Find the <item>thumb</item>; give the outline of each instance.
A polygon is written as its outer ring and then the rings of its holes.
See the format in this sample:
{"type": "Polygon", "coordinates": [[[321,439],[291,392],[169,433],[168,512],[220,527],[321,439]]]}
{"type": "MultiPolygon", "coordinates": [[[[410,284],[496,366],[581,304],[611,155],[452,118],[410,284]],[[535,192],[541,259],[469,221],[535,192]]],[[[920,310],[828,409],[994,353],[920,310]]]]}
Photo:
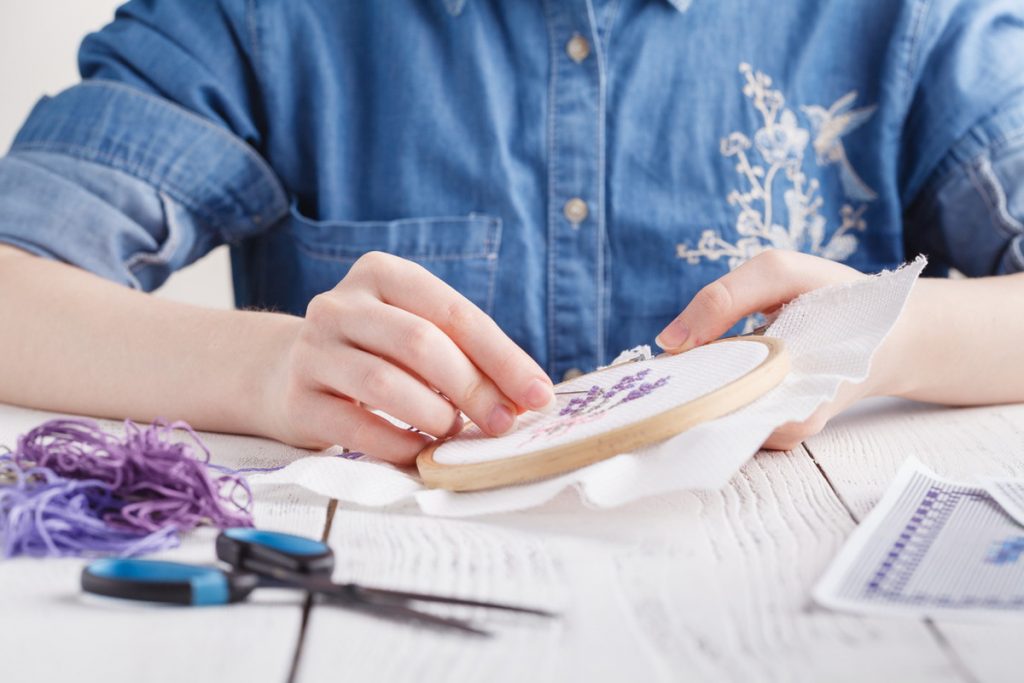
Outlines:
{"type": "Polygon", "coordinates": [[[667,352],[678,353],[718,338],[744,317],[757,312],[770,311],[812,289],[858,275],[854,270],[817,257],[778,250],[768,250],[756,256],[729,273],[702,288],[686,307],[656,338],[655,343],[667,352]]]}

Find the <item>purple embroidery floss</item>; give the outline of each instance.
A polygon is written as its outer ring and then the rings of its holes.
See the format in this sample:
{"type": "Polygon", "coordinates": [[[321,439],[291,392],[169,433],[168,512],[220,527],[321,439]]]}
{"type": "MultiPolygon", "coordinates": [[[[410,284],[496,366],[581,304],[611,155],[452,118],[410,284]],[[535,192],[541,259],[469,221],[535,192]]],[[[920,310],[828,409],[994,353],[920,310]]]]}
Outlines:
{"type": "Polygon", "coordinates": [[[209,463],[209,452],[187,424],[158,422],[144,428],[126,420],[124,437],[107,434],[93,421],[66,419],[46,422],[20,438],[16,450],[0,457],[0,538],[6,558],[21,554],[40,556],[95,554],[136,555],[178,545],[178,535],[206,522],[218,527],[251,526],[251,492],[245,480],[235,472],[209,463]],[[187,433],[202,454],[197,456],[192,444],[171,439],[178,429],[187,433]]]}
{"type": "Polygon", "coordinates": [[[559,420],[552,423],[543,423],[533,430],[530,437],[525,443],[529,443],[538,438],[549,438],[567,431],[577,426],[598,419],[604,414],[622,405],[642,398],[663,387],[669,383],[671,376],[662,377],[653,382],[643,381],[652,371],[648,367],[633,374],[624,376],[615,384],[606,390],[597,385],[592,385],[585,395],[572,398],[558,413],[559,420]]]}

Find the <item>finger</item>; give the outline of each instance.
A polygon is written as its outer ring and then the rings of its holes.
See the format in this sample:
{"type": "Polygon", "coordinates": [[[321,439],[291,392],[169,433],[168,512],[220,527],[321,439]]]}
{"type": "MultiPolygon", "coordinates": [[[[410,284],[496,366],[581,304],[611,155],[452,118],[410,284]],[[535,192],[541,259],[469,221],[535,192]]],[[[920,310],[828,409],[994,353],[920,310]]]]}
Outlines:
{"type": "Polygon", "coordinates": [[[798,447],[803,441],[803,440],[812,435],[804,430],[799,423],[787,423],[772,433],[762,446],[762,449],[774,451],[790,451],[798,447]]]}
{"type": "Polygon", "coordinates": [[[457,411],[449,401],[400,368],[377,356],[353,347],[334,347],[324,351],[318,350],[308,362],[313,379],[334,394],[339,394],[372,406],[424,432],[439,437],[449,433],[457,416],[457,411]]]}
{"type": "Polygon", "coordinates": [[[680,315],[657,336],[656,343],[666,351],[679,352],[718,338],[744,317],[753,313],[774,309],[808,291],[844,278],[852,279],[860,275],[856,271],[816,257],[792,252],[769,250],[759,255],[701,289],[680,315]]]}
{"type": "Polygon", "coordinates": [[[360,263],[365,265],[359,272],[367,272],[379,298],[383,301],[432,322],[460,348],[483,374],[492,380],[501,392],[520,407],[536,410],[545,408],[555,401],[553,384],[537,363],[507,336],[490,317],[451,287],[419,265],[390,255],[374,252],[361,258],[360,263]]]}
{"type": "Polygon", "coordinates": [[[350,401],[322,392],[312,392],[303,407],[303,418],[311,434],[315,435],[315,440],[325,444],[338,445],[400,465],[409,465],[413,463],[418,453],[432,441],[428,436],[409,430],[400,429],[384,419],[357,406],[350,401]]]}
{"type": "Polygon", "coordinates": [[[824,407],[815,412],[811,417],[804,421],[786,423],[776,429],[762,447],[768,450],[791,450],[797,447],[805,440],[820,433],[827,422],[831,411],[824,407]]]}
{"type": "MultiPolygon", "coordinates": [[[[455,342],[432,323],[409,312],[390,305],[379,303],[363,315],[363,325],[346,327],[340,330],[346,340],[370,353],[380,355],[410,371],[438,390],[488,434],[499,435],[507,432],[515,425],[516,405],[500,391],[496,385],[475,366],[455,342]]],[[[449,417],[444,431],[451,427],[453,417],[449,417]]],[[[441,436],[437,431],[428,430],[432,435],[441,436]]]]}
{"type": "Polygon", "coordinates": [[[777,428],[766,441],[762,448],[770,450],[792,450],[805,440],[818,434],[826,427],[828,421],[864,396],[866,391],[866,386],[861,383],[854,384],[848,383],[843,383],[831,401],[818,407],[812,415],[803,421],[786,423],[777,428]]]}

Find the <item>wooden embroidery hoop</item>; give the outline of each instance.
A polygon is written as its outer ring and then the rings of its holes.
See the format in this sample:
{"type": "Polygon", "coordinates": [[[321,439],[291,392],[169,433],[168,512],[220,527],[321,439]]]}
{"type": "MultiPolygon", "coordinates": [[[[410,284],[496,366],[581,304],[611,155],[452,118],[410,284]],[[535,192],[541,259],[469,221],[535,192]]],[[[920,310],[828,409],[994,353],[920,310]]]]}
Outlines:
{"type": "MultiPolygon", "coordinates": [[[[713,343],[725,344],[737,341],[761,343],[768,347],[768,354],[759,365],[740,377],[691,401],[630,424],[575,441],[499,460],[464,464],[443,464],[434,460],[434,451],[448,440],[438,440],[427,446],[417,457],[417,466],[424,483],[430,487],[458,491],[474,491],[527,482],[559,474],[603,460],[618,454],[656,444],[702,423],[715,419],[749,404],[779,384],[791,368],[782,340],[770,337],[744,336],[725,339],[713,343]]],[[[605,369],[589,374],[594,375],[609,370],[605,369]]]]}

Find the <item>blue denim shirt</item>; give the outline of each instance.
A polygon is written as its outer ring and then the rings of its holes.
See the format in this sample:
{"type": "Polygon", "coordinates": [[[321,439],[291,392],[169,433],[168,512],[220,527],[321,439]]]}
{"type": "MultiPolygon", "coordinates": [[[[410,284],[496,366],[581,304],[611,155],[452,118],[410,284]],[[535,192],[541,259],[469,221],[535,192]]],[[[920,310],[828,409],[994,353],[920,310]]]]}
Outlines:
{"type": "Polygon", "coordinates": [[[870,271],[893,266],[917,251],[973,276],[1024,270],[1024,9],[1019,0],[735,0],[390,0],[386,3],[328,0],[141,0],[122,6],[112,24],[85,39],[79,56],[83,83],[38,104],[0,165],[0,239],[147,291],[218,244],[230,243],[237,304],[302,313],[311,297],[334,286],[363,252],[380,249],[419,262],[485,310],[556,378],[571,368],[590,369],[624,347],[649,341],[703,285],[767,248],[799,249],[870,271]]]}

